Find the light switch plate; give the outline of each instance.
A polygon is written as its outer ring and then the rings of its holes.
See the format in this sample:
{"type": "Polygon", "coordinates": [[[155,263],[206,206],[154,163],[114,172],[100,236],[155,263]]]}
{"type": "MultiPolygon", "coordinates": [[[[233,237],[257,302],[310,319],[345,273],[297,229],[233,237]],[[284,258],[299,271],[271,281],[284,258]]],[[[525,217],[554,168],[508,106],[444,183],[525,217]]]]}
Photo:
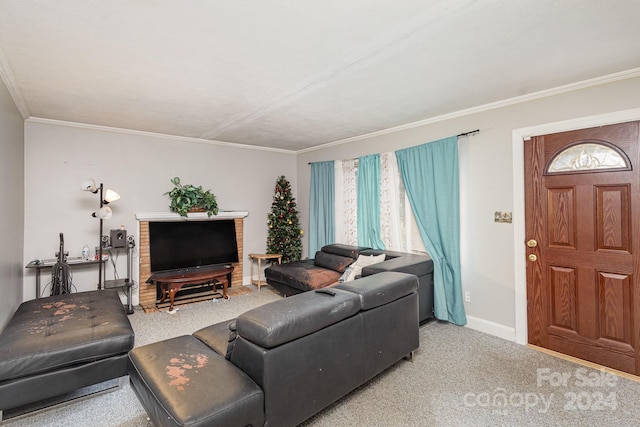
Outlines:
{"type": "Polygon", "coordinates": [[[494,218],[494,222],[499,223],[512,223],[512,212],[500,211],[495,211],[494,218]]]}

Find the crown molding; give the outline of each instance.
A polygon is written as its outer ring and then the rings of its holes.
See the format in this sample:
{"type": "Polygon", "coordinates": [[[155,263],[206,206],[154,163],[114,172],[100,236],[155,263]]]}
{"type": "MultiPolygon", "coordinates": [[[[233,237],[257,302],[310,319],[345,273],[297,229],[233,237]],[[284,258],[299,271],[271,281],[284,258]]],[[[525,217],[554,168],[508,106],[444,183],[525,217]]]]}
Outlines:
{"type": "Polygon", "coordinates": [[[31,116],[29,110],[22,94],[10,68],[5,55],[1,47],[0,48],[0,78],[4,83],[20,114],[25,121],[31,116]]]}
{"type": "Polygon", "coordinates": [[[136,130],[89,124],[52,119],[34,117],[30,117],[24,121],[31,123],[36,123],[60,126],[65,127],[114,133],[157,138],[186,142],[206,144],[220,146],[224,146],[242,149],[275,152],[287,154],[296,154],[296,151],[274,148],[236,143],[198,138],[180,136],[136,130]]]}
{"type": "Polygon", "coordinates": [[[397,132],[448,120],[487,111],[548,97],[601,85],[632,78],[640,77],[640,67],[624,71],[581,81],[561,86],[486,104],[410,123],[332,142],[296,151],[295,154],[301,154],[361,140],[397,132]]]}

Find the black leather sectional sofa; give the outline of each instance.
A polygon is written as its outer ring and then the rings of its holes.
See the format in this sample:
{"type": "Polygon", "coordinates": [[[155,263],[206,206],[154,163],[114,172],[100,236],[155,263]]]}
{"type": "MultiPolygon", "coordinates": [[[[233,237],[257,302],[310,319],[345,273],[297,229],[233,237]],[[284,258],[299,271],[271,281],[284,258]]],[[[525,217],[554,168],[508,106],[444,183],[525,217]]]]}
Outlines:
{"type": "Polygon", "coordinates": [[[322,247],[316,254],[315,258],[281,264],[274,264],[264,270],[267,282],[285,296],[289,296],[308,291],[337,285],[341,276],[349,266],[357,260],[360,255],[372,256],[384,254],[386,259],[382,262],[364,267],[361,274],[364,277],[387,271],[401,272],[415,275],[419,281],[418,289],[419,301],[419,322],[422,324],[434,318],[433,311],[433,260],[427,255],[419,255],[400,252],[376,250],[370,248],[339,244],[333,244],[322,247]]]}
{"type": "Polygon", "coordinates": [[[189,336],[182,336],[133,349],[129,354],[129,370],[132,387],[155,426],[265,426],[280,427],[295,426],[372,378],[419,347],[417,277],[413,275],[394,272],[381,273],[339,285],[282,299],[245,312],[236,319],[216,324],[200,330],[189,336]]]}

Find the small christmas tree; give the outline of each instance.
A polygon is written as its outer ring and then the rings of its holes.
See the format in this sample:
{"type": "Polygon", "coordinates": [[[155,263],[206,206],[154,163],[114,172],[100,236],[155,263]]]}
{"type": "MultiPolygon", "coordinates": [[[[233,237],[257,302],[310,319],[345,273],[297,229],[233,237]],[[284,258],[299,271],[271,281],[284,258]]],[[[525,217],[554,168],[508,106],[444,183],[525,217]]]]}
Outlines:
{"type": "Polygon", "coordinates": [[[301,237],[304,232],[300,229],[295,199],[291,194],[290,182],[283,176],[279,176],[276,182],[275,191],[271,211],[268,215],[268,224],[267,253],[272,254],[282,254],[282,263],[301,259],[302,245],[301,237]]]}

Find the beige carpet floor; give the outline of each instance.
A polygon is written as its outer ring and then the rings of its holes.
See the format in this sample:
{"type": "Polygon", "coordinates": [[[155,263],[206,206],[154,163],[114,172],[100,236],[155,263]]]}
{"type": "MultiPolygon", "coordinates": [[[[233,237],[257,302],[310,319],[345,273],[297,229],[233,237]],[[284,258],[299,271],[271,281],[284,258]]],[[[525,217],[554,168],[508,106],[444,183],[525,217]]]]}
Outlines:
{"type": "MultiPolygon", "coordinates": [[[[432,322],[420,328],[420,346],[412,362],[401,361],[380,375],[303,423],[304,427],[369,426],[640,426],[640,383],[583,367],[532,349],[466,328],[439,322],[432,322]]],[[[205,302],[182,306],[176,314],[170,315],[165,312],[145,313],[138,309],[130,318],[136,335],[136,346],[183,334],[189,334],[212,323],[232,318],[249,309],[281,298],[267,287],[258,292],[254,286],[253,291],[234,296],[227,301],[205,302]]],[[[147,427],[151,425],[128,383],[119,390],[7,423],[12,426],[48,426],[147,427]]]]}

